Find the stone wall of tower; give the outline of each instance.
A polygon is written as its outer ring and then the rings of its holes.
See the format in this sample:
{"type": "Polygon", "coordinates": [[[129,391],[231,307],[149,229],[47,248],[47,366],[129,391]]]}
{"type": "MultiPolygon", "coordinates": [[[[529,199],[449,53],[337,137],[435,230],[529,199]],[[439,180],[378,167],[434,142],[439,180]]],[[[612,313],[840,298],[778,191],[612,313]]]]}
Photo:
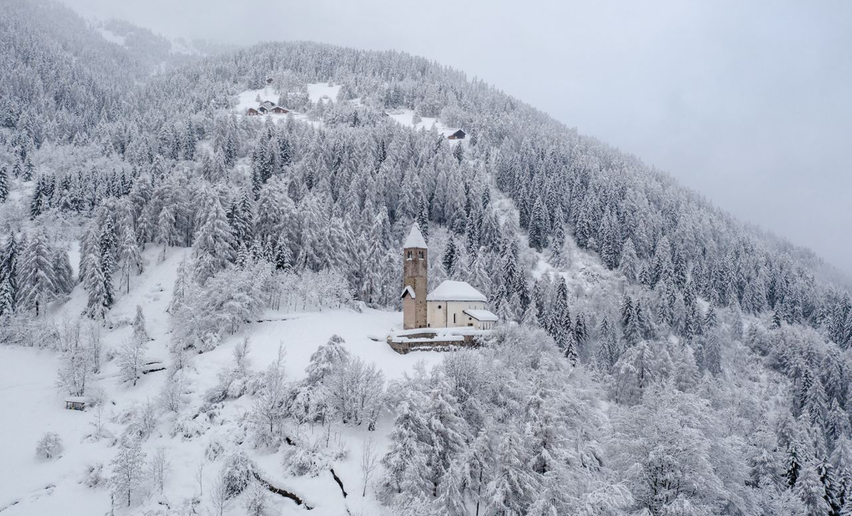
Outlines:
{"type": "Polygon", "coordinates": [[[404,300],[404,329],[423,328],[427,327],[427,310],[428,250],[419,248],[405,248],[403,252],[404,270],[404,287],[411,287],[415,295],[413,300],[408,295],[404,300]]]}

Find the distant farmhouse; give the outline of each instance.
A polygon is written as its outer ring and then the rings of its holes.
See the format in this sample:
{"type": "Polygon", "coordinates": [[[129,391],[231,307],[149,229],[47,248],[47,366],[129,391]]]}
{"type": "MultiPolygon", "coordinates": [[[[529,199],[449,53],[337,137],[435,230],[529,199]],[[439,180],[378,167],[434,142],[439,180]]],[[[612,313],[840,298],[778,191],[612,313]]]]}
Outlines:
{"type": "Polygon", "coordinates": [[[272,102],[267,100],[260,103],[260,105],[256,108],[248,108],[246,115],[250,116],[256,116],[270,114],[279,114],[281,115],[286,114],[290,111],[280,106],[279,106],[272,102]]]}
{"type": "Polygon", "coordinates": [[[403,331],[389,336],[388,342],[397,352],[405,353],[414,348],[436,349],[442,347],[472,345],[475,336],[486,333],[492,329],[498,320],[497,316],[486,308],[487,297],[466,282],[447,280],[427,294],[428,272],[428,249],[419,227],[415,223],[403,246],[404,273],[402,297],[403,303],[403,331]]]}
{"type": "Polygon", "coordinates": [[[458,140],[465,139],[466,135],[466,133],[462,130],[460,129],[447,136],[447,139],[452,140],[458,140]]]}

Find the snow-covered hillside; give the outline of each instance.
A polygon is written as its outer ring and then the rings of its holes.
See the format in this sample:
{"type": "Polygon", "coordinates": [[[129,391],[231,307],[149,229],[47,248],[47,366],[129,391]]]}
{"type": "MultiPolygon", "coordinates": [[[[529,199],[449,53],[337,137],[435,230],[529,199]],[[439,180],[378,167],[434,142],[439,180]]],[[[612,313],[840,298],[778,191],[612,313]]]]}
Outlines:
{"type": "Polygon", "coordinates": [[[813,253],[747,226],[635,157],[580,134],[494,87],[440,64],[402,53],[362,51],[312,43],[268,43],[202,58],[174,54],[170,42],[131,24],[111,23],[104,34],[52,0],[5,0],[0,15],[0,283],[0,440],[6,447],[0,467],[0,514],[235,515],[294,514],[451,516],[518,515],[852,515],[852,300],[813,253]],[[397,355],[381,338],[399,325],[404,240],[416,222],[428,247],[428,286],[463,280],[484,295],[499,324],[475,349],[397,355]],[[267,99],[289,113],[250,117],[247,109],[267,99]],[[66,395],[74,405],[89,400],[85,412],[65,409],[66,395]],[[465,139],[448,140],[446,133],[458,127],[465,139]]]}
{"type": "MultiPolygon", "coordinates": [[[[87,515],[110,512],[106,486],[90,490],[84,483],[90,467],[99,464],[108,467],[116,452],[116,438],[147,402],[158,403],[167,378],[165,369],[143,375],[135,387],[122,381],[116,360],[106,361],[89,392],[103,398],[99,407],[81,412],[64,409],[64,396],[55,384],[60,363],[54,351],[0,346],[0,391],[3,397],[7,423],[0,426],[0,441],[17,444],[6,451],[0,474],[0,513],[12,515],[54,514],[87,515]],[[36,441],[46,432],[56,432],[65,447],[59,457],[48,461],[35,458],[36,441]],[[97,437],[96,426],[102,426],[101,437],[97,437]]],[[[220,373],[233,365],[234,346],[249,338],[248,370],[260,373],[278,357],[279,346],[285,351],[284,370],[287,381],[303,380],[311,355],[334,334],[342,337],[351,354],[377,366],[388,380],[398,379],[422,365],[428,368],[442,360],[443,354],[431,351],[399,356],[382,340],[371,340],[371,335],[384,336],[389,330],[401,327],[401,313],[366,309],[361,312],[340,309],[317,312],[281,312],[270,310],[237,335],[233,335],[214,350],[193,357],[182,386],[184,403],[180,416],[156,412],[157,423],[141,449],[150,457],[162,447],[172,464],[163,494],[155,493],[146,505],[150,508],[177,507],[212,490],[225,457],[210,458],[210,448],[227,447],[246,439],[245,417],[252,409],[252,395],[210,406],[203,395],[217,385],[220,373]],[[200,416],[204,423],[189,423],[200,416]]],[[[283,473],[280,454],[243,447],[262,469],[266,479],[301,496],[317,515],[368,514],[378,511],[373,488],[362,498],[363,480],[360,465],[363,440],[373,439],[380,454],[386,453],[393,415],[382,414],[375,432],[338,425],[332,431],[339,448],[346,451],[345,457],[329,462],[350,495],[345,499],[330,473],[297,478],[283,473]]],[[[130,336],[137,305],[141,307],[150,339],[145,359],[170,367],[168,307],[179,264],[189,250],[172,249],[163,262],[158,261],[161,249],[149,249],[144,255],[150,266],[136,279],[130,293],[120,297],[109,315],[111,327],[101,330],[104,356],[111,357],[130,336]]],[[[85,293],[80,285],[65,304],[54,307],[53,319],[58,327],[85,307],[85,293]]],[[[270,498],[281,511],[296,510],[292,500],[270,498]]],[[[234,500],[225,514],[243,514],[240,501],[234,500]]],[[[303,443],[322,438],[323,429],[315,428],[315,434],[303,436],[303,443]]]]}

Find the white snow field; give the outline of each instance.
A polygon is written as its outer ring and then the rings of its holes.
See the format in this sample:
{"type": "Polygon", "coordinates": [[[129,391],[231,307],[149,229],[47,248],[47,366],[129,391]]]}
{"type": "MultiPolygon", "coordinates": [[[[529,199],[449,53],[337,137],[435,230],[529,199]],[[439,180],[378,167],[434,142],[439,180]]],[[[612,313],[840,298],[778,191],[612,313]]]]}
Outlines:
{"type": "Polygon", "coordinates": [[[321,99],[325,102],[332,102],[336,101],[341,85],[329,85],[329,83],[309,83],[307,86],[309,97],[312,103],[316,103],[321,99]]]}
{"type": "MultiPolygon", "coordinates": [[[[388,111],[388,115],[394,120],[402,125],[418,129],[424,129],[429,130],[434,126],[438,133],[447,137],[461,128],[455,127],[450,127],[442,123],[438,118],[428,117],[422,117],[419,123],[413,123],[414,110],[408,109],[398,109],[396,110],[388,111]]],[[[460,143],[463,140],[455,140],[460,143]]]]}
{"type": "MultiPolygon", "coordinates": [[[[311,515],[377,514],[382,511],[370,488],[362,499],[361,446],[367,436],[375,440],[380,457],[386,452],[392,423],[390,413],[382,414],[375,432],[337,425],[331,437],[347,449],[346,457],[330,464],[350,495],[345,499],[328,469],[316,476],[297,477],[284,473],[281,454],[255,448],[243,425],[254,401],[251,395],[224,402],[210,411],[203,394],[217,383],[219,371],[233,366],[233,347],[245,337],[250,337],[249,370],[262,372],[277,357],[279,344],[286,350],[285,369],[288,381],[303,379],[310,355],[334,333],[342,337],[351,354],[378,366],[389,380],[402,377],[421,362],[428,368],[442,361],[442,352],[422,352],[399,356],[383,341],[371,340],[368,335],[383,336],[403,323],[401,313],[365,309],[362,313],[343,309],[323,312],[293,313],[270,311],[213,350],[193,357],[185,386],[185,406],[179,415],[160,411],[155,431],[142,445],[149,459],[157,449],[163,447],[172,466],[162,495],[149,486],[151,494],[146,503],[126,509],[116,503],[116,514],[142,514],[187,506],[188,515],[192,498],[203,500],[199,510],[207,510],[209,493],[229,451],[209,461],[207,451],[220,445],[242,448],[258,466],[267,480],[300,496],[312,508],[311,515]]],[[[109,464],[117,451],[115,440],[127,426],[126,414],[150,400],[156,402],[167,376],[163,370],[144,375],[136,386],[119,382],[115,360],[105,361],[96,382],[104,397],[103,409],[65,410],[63,395],[55,386],[58,358],[55,352],[30,348],[0,346],[0,394],[3,400],[3,415],[0,419],[0,442],[4,442],[0,474],[0,516],[58,515],[83,516],[106,514],[110,511],[109,464]],[[58,433],[65,447],[59,458],[44,461],[35,457],[36,442],[48,431],[58,433]],[[103,464],[103,484],[92,489],[83,483],[89,465],[103,464]],[[98,416],[103,423],[105,437],[93,437],[98,416]]],[[[169,362],[170,316],[167,312],[177,268],[189,249],[170,249],[164,261],[157,261],[163,249],[150,247],[143,253],[148,262],[145,271],[134,279],[130,294],[122,294],[108,316],[107,326],[102,331],[105,358],[133,333],[130,325],[138,305],[142,307],[150,339],[147,359],[169,362]]],[[[79,314],[85,305],[85,293],[79,285],[64,305],[55,308],[50,316],[60,328],[65,314],[79,314]]],[[[288,499],[270,494],[273,514],[298,514],[306,510],[288,499]]],[[[324,429],[302,429],[299,435],[309,441],[324,439],[324,429]]],[[[230,501],[225,515],[244,514],[242,496],[230,501]]]]}

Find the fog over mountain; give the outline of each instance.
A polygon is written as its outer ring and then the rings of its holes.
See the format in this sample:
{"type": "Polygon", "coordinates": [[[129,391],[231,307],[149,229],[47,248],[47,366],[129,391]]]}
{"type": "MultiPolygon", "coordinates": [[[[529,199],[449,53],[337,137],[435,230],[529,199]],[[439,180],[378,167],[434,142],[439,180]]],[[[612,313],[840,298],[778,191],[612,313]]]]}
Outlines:
{"type": "Polygon", "coordinates": [[[396,49],[431,58],[489,82],[574,127],[631,153],[672,175],[737,216],[811,248],[848,274],[852,273],[852,238],[848,235],[852,215],[852,172],[846,150],[852,129],[852,4],[847,2],[737,1],[706,2],[663,0],[627,5],[621,2],[530,2],[520,15],[514,2],[420,3],[250,0],[245,2],[165,0],[115,2],[108,0],[63,0],[86,16],[124,18],[164,34],[241,44],[275,40],[310,40],[368,49],[396,49]]]}

